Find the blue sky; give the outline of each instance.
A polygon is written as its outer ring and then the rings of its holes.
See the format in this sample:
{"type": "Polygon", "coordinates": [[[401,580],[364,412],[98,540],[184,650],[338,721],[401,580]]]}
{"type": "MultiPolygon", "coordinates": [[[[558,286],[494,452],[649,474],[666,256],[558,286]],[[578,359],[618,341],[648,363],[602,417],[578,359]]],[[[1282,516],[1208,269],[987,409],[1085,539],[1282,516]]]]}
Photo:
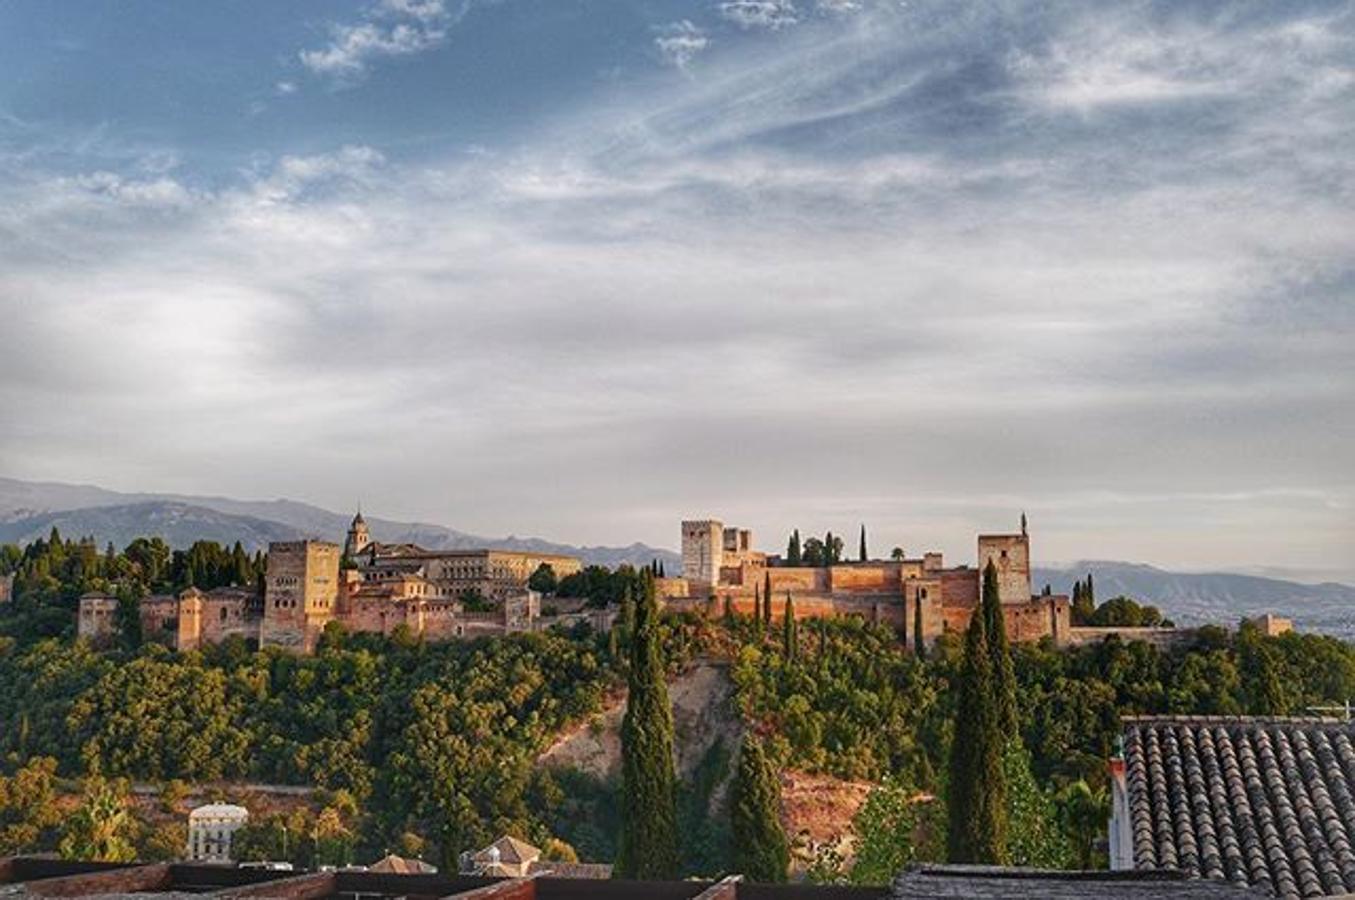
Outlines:
{"type": "Polygon", "coordinates": [[[881,543],[971,556],[973,534],[1031,515],[1041,559],[1127,558],[1180,567],[1285,567],[1308,577],[1354,577],[1355,499],[1355,7],[1353,3],[1070,3],[861,0],[372,0],[368,2],[96,3],[0,2],[0,319],[0,471],[19,477],[95,482],[112,488],[285,496],[492,533],[533,533],[575,541],[676,543],[676,520],[699,513],[753,526],[772,548],[790,527],[851,533],[863,518],[881,543]]]}

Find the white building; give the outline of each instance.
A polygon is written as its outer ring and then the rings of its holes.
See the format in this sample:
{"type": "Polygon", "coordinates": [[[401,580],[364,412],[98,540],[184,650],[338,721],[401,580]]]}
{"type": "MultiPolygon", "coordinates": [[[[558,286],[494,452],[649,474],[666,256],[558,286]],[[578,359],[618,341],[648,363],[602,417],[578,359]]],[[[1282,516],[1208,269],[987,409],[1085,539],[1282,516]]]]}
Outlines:
{"type": "Polygon", "coordinates": [[[192,861],[201,862],[223,863],[231,861],[231,848],[233,835],[241,827],[248,823],[249,813],[244,807],[228,804],[208,804],[194,809],[189,813],[187,858],[192,861]]]}

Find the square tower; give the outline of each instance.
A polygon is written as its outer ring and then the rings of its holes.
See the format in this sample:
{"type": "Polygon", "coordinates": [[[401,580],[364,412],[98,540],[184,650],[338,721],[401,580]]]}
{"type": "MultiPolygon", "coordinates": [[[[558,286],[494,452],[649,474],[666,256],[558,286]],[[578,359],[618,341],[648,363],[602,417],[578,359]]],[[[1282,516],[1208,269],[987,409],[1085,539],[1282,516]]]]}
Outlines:
{"type": "Polygon", "coordinates": [[[335,617],[338,594],[340,547],[333,543],[309,540],[293,542],[276,542],[269,545],[265,583],[264,614],[260,637],[261,646],[281,646],[305,652],[312,652],[324,626],[335,617]]]}
{"type": "Polygon", "coordinates": [[[682,522],[682,549],[683,577],[689,580],[706,584],[717,584],[724,559],[724,530],[722,522],[715,520],[693,520],[682,522]]]}
{"type": "Polygon", "coordinates": [[[990,560],[994,565],[997,573],[999,599],[1003,604],[1030,603],[1032,596],[1029,539],[1026,533],[1021,534],[979,535],[977,559],[981,592],[982,576],[990,560]]]}

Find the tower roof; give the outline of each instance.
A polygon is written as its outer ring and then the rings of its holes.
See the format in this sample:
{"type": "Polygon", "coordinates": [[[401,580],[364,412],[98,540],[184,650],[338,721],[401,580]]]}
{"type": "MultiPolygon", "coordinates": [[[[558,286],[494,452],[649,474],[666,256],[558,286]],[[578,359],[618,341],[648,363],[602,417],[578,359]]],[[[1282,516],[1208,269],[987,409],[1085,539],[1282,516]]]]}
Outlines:
{"type": "Polygon", "coordinates": [[[352,522],[352,527],[356,529],[359,525],[365,527],[366,523],[359,508],[352,522]]]}

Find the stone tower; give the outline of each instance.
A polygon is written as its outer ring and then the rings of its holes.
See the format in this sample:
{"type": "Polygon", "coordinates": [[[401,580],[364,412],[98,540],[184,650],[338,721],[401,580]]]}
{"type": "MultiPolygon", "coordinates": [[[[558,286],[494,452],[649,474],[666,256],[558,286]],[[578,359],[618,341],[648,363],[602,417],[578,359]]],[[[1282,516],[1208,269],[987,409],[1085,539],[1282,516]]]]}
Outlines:
{"type": "Polygon", "coordinates": [[[999,598],[1003,604],[1030,603],[1032,593],[1029,538],[1023,514],[1021,532],[1017,534],[978,535],[977,566],[981,577],[988,563],[992,561],[997,571],[999,598]]]}
{"type": "Polygon", "coordinates": [[[264,602],[265,606],[260,638],[261,646],[278,646],[312,652],[323,628],[335,616],[338,591],[340,548],[335,544],[319,541],[271,542],[268,549],[264,602]]]}
{"type": "Polygon", "coordinates": [[[344,555],[348,560],[353,560],[370,545],[371,540],[368,528],[359,509],[353,520],[347,533],[344,549],[344,555]]]}
{"type": "Polygon", "coordinates": [[[718,583],[720,572],[724,559],[724,528],[722,522],[715,520],[689,520],[682,522],[682,549],[683,577],[689,580],[712,585],[718,583]]]}

